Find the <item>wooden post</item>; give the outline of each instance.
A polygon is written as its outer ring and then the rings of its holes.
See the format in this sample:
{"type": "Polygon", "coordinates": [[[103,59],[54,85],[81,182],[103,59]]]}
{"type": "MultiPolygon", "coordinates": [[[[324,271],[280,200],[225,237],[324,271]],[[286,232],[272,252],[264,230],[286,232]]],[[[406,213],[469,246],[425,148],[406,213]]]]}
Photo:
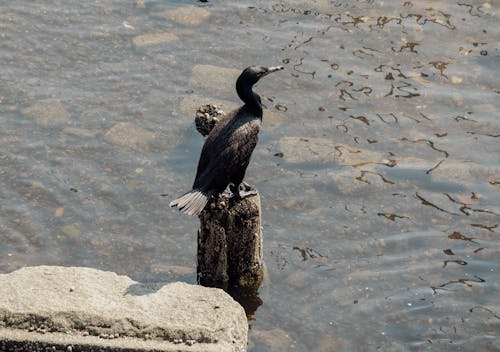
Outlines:
{"type": "MultiPolygon", "coordinates": [[[[264,273],[262,246],[263,238],[261,227],[261,214],[260,197],[258,193],[242,199],[222,194],[217,197],[212,197],[206,207],[199,216],[200,222],[200,228],[198,232],[198,263],[197,267],[198,279],[201,285],[220,287],[226,289],[232,289],[239,288],[250,294],[256,294],[263,279],[264,273]]],[[[197,129],[203,136],[207,135],[225,113],[216,106],[209,104],[198,108],[195,117],[195,122],[197,129]]]]}
{"type": "Polygon", "coordinates": [[[257,289],[262,282],[264,273],[262,248],[263,236],[261,228],[261,217],[260,198],[258,194],[241,199],[229,198],[222,193],[219,197],[211,199],[204,211],[200,215],[200,228],[198,232],[198,265],[197,269],[199,282],[203,285],[220,287],[224,288],[233,287],[247,288],[252,291],[257,289]]]}

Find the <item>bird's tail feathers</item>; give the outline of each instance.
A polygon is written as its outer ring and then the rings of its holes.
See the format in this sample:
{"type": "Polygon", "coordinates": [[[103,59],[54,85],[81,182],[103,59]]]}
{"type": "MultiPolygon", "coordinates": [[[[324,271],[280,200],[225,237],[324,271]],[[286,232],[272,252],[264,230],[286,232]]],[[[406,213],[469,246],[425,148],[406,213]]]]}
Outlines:
{"type": "Polygon", "coordinates": [[[210,192],[206,192],[199,190],[195,189],[191,191],[170,202],[169,207],[176,207],[183,213],[190,215],[199,215],[206,205],[208,200],[212,193],[210,192]]]}

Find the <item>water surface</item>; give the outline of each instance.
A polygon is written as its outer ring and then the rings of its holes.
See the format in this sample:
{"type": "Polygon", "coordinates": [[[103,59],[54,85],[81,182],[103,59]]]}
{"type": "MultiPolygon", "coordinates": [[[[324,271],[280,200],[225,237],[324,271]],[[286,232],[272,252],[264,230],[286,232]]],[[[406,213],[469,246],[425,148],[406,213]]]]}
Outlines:
{"type": "Polygon", "coordinates": [[[250,351],[491,351],[499,349],[500,161],[498,7],[493,1],[263,1],[250,2],[120,1],[85,2],[19,1],[0,6],[0,125],[0,272],[9,272],[28,265],[88,266],[117,272],[143,282],[179,280],[196,283],[196,218],[184,217],[166,206],[171,198],[190,188],[203,140],[193,127],[194,108],[211,101],[228,110],[240,102],[232,88],[234,75],[249,64],[284,65],[286,70],[268,77],[256,86],[264,101],[264,130],[247,173],[247,181],[258,187],[262,200],[267,278],[250,321],[250,351]]]}

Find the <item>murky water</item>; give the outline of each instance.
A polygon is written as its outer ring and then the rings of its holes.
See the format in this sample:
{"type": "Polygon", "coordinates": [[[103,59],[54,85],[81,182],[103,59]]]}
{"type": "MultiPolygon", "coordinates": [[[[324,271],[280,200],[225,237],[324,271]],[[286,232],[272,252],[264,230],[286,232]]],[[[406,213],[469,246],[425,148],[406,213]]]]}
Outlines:
{"type": "Polygon", "coordinates": [[[166,206],[171,198],[190,188],[203,138],[193,128],[194,109],[207,102],[220,103],[226,111],[240,103],[232,89],[236,73],[250,64],[285,65],[285,71],[265,78],[256,88],[265,102],[264,130],[247,173],[247,181],[259,187],[262,198],[267,279],[251,319],[250,351],[491,351],[500,349],[500,162],[498,6],[494,1],[297,1],[240,2],[130,1],[79,2],[75,1],[11,2],[0,5],[0,179],[0,272],[8,272],[24,266],[45,264],[86,266],[115,271],[141,281],[182,280],[195,283],[197,219],[182,216],[166,206]]]}

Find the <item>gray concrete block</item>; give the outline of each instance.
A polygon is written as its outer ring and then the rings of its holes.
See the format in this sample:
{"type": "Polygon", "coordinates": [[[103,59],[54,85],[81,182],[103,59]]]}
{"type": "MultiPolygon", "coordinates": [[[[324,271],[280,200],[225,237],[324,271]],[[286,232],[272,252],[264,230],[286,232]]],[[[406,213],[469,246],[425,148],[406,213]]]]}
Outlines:
{"type": "Polygon", "coordinates": [[[246,351],[248,326],[243,308],[222,290],[178,282],[165,284],[142,284],[114,273],[88,268],[42,266],[24,268],[8,274],[0,274],[0,351],[155,351],[246,351]]]}

